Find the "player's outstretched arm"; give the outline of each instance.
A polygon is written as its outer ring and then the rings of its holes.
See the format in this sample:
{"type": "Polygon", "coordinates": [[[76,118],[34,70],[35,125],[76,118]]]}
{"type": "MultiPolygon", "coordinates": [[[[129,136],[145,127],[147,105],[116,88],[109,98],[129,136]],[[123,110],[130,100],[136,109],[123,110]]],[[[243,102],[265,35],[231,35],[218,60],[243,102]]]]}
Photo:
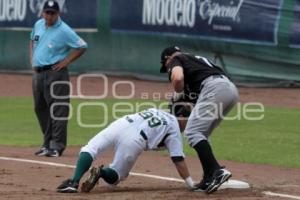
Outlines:
{"type": "Polygon", "coordinates": [[[175,165],[178,172],[182,179],[184,179],[184,180],[186,184],[189,189],[194,189],[195,187],[194,181],[193,180],[190,175],[189,171],[183,157],[172,157],[172,160],[175,165]]]}

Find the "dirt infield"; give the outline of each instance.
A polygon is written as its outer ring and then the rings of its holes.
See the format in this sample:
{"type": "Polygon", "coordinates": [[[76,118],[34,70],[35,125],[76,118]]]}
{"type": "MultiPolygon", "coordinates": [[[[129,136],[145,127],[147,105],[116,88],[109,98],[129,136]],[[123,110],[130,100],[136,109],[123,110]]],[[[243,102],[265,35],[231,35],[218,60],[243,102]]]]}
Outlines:
{"type": "MultiPolygon", "coordinates": [[[[164,199],[168,200],[179,199],[243,199],[247,200],[262,199],[278,199],[261,194],[264,190],[273,192],[300,196],[300,169],[291,169],[274,167],[266,165],[260,165],[246,164],[228,161],[221,161],[226,167],[232,171],[234,179],[245,181],[251,184],[251,189],[227,189],[218,191],[210,196],[200,192],[194,192],[188,191],[183,183],[155,179],[144,177],[130,176],[116,187],[108,187],[102,182],[93,190],[88,194],[64,194],[56,193],[55,189],[63,180],[68,178],[72,175],[73,169],[68,168],[10,161],[5,161],[0,159],[0,199],[9,199],[14,200],[25,199],[38,200],[55,199],[59,200],[66,199],[83,199],[87,200],[102,199],[108,200],[121,199],[153,199],[160,200],[164,199]]],[[[136,173],[140,173],[170,177],[179,178],[174,167],[168,156],[162,154],[158,152],[144,152],[138,160],[132,171],[136,173]]],[[[36,148],[27,148],[0,146],[0,156],[35,160],[75,165],[79,149],[78,147],[69,147],[61,158],[39,158],[32,155],[36,148]]],[[[195,158],[188,157],[187,160],[188,166],[195,180],[200,180],[201,174],[199,170],[200,166],[199,161],[195,158]]],[[[95,162],[95,165],[103,164],[107,165],[112,159],[112,152],[109,152],[95,162]]]]}
{"type": "MultiPolygon", "coordinates": [[[[169,83],[161,82],[151,82],[128,78],[108,77],[107,81],[108,83],[106,88],[107,92],[106,98],[112,98],[117,95],[119,96],[123,95],[128,96],[132,95],[133,98],[153,99],[160,99],[164,98],[166,93],[172,91],[169,83]],[[117,82],[120,81],[127,81],[127,83],[117,82]],[[128,83],[128,82],[132,83],[133,87],[128,83]],[[148,95],[144,95],[147,91],[148,95]],[[115,96],[112,92],[115,91],[115,96]],[[115,90],[113,86],[115,83],[115,90]]],[[[260,102],[268,106],[277,106],[291,108],[300,108],[300,89],[264,88],[239,88],[240,97],[240,101],[244,103],[247,102],[260,102]]],[[[32,96],[31,83],[31,75],[5,74],[0,74],[0,97],[21,97],[32,96]]],[[[100,77],[88,77],[82,79],[81,86],[81,93],[84,95],[100,95],[104,94],[104,80],[100,77]]],[[[73,88],[73,95],[77,95],[78,83],[78,76],[72,76],[71,80],[73,88]]]]}
{"type": "MultiPolygon", "coordinates": [[[[79,147],[69,147],[61,158],[44,158],[36,157],[32,154],[37,149],[30,147],[12,147],[0,145],[0,199],[7,199],[14,200],[25,199],[40,200],[55,199],[59,200],[64,199],[81,199],[88,200],[103,199],[107,200],[124,199],[153,199],[157,200],[164,199],[168,200],[179,199],[243,199],[247,200],[262,199],[283,199],[262,194],[265,190],[271,192],[297,196],[296,198],[300,199],[300,169],[281,168],[268,165],[247,164],[243,163],[228,161],[221,161],[221,164],[226,166],[233,174],[233,179],[249,182],[252,188],[243,190],[233,189],[227,189],[218,191],[211,195],[207,195],[200,192],[195,193],[187,190],[183,183],[156,179],[138,176],[129,176],[127,180],[113,188],[101,183],[90,194],[60,194],[55,192],[55,188],[64,180],[71,176],[73,169],[64,167],[60,167],[7,160],[3,160],[3,157],[25,159],[59,163],[72,165],[76,164],[79,147]]],[[[106,98],[112,98],[118,95],[130,96],[132,91],[132,98],[155,99],[164,98],[166,93],[171,91],[170,84],[161,82],[150,82],[127,78],[108,77],[107,82],[107,93],[106,98]],[[121,80],[126,82],[117,82],[121,80]],[[147,96],[144,92],[148,92],[147,96]]],[[[292,108],[300,108],[300,89],[275,89],[239,88],[241,102],[250,102],[254,101],[262,103],[269,106],[278,106],[292,108]]],[[[158,152],[145,152],[138,160],[132,172],[176,178],[180,178],[168,156],[158,152]]],[[[0,97],[32,97],[31,84],[31,75],[0,74],[0,97]]],[[[83,79],[81,93],[85,95],[96,95],[103,94],[105,90],[103,79],[91,77],[83,79]]],[[[195,180],[200,180],[201,176],[200,167],[200,163],[196,157],[187,157],[188,166],[195,180]]],[[[95,162],[95,165],[103,164],[108,165],[112,159],[112,152],[109,152],[95,162]]],[[[72,76],[73,94],[74,96],[78,95],[78,76],[72,76]]]]}

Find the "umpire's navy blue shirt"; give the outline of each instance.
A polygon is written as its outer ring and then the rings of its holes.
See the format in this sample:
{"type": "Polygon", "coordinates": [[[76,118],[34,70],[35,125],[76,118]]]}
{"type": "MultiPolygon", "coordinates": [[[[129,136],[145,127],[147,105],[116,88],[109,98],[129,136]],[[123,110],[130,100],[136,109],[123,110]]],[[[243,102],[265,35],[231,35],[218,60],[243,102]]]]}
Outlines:
{"type": "Polygon", "coordinates": [[[64,59],[68,56],[70,50],[73,49],[83,48],[87,48],[87,43],[81,38],[65,23],[59,18],[55,24],[51,27],[47,27],[46,24],[45,19],[41,19],[36,22],[33,29],[31,33],[31,39],[33,42],[33,54],[32,63],[33,67],[37,67],[41,66],[50,65],[58,62],[64,59]]]}

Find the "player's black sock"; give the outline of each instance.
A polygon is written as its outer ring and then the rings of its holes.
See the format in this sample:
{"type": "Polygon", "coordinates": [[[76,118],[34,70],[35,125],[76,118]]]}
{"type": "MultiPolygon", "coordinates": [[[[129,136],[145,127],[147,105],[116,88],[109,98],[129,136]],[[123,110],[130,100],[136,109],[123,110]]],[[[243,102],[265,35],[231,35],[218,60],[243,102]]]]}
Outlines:
{"type": "Polygon", "coordinates": [[[216,169],[220,169],[221,168],[214,155],[213,154],[211,147],[207,140],[202,140],[194,146],[194,148],[196,151],[201,162],[203,169],[205,178],[212,176],[212,174],[216,169]]]}
{"type": "Polygon", "coordinates": [[[76,182],[79,182],[82,177],[84,174],[84,173],[88,171],[91,166],[92,162],[93,162],[93,158],[92,157],[89,153],[85,152],[81,152],[78,159],[76,167],[72,180],[76,182]]]}
{"type": "Polygon", "coordinates": [[[100,170],[101,176],[105,181],[106,182],[110,184],[114,184],[117,183],[118,179],[119,181],[119,177],[116,171],[111,168],[103,168],[100,170]]]}

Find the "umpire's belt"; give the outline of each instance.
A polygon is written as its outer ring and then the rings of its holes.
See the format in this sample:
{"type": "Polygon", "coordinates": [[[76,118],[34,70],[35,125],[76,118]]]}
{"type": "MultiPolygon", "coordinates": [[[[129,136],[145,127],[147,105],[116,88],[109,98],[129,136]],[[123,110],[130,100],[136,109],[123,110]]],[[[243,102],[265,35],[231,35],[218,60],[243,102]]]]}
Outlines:
{"type": "Polygon", "coordinates": [[[34,71],[39,73],[45,71],[52,70],[52,68],[56,63],[55,64],[47,65],[43,66],[33,67],[34,71]]]}

